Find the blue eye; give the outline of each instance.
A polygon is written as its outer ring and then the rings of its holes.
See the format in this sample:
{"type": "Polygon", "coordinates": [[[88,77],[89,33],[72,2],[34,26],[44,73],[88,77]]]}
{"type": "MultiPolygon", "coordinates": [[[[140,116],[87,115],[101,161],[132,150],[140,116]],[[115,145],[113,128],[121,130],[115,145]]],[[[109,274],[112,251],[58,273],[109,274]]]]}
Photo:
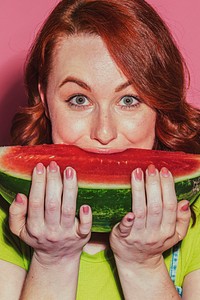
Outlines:
{"type": "Polygon", "coordinates": [[[76,95],[71,97],[67,100],[67,104],[68,103],[72,106],[78,106],[78,107],[82,106],[86,106],[90,105],[90,103],[87,98],[88,97],[86,97],[83,95],[76,95]]]}
{"type": "Polygon", "coordinates": [[[118,105],[129,108],[135,107],[135,106],[139,105],[140,101],[137,96],[127,95],[123,97],[120,100],[118,105]]]}

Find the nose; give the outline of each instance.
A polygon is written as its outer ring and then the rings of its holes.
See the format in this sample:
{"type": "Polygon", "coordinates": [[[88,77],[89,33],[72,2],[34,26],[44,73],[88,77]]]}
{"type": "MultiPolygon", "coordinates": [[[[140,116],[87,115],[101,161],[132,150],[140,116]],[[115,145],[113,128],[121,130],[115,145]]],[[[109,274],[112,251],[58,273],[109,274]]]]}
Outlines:
{"type": "Polygon", "coordinates": [[[98,111],[93,121],[91,133],[91,139],[97,140],[97,141],[103,145],[107,145],[112,141],[117,138],[117,125],[111,112],[105,111],[98,111]]]}

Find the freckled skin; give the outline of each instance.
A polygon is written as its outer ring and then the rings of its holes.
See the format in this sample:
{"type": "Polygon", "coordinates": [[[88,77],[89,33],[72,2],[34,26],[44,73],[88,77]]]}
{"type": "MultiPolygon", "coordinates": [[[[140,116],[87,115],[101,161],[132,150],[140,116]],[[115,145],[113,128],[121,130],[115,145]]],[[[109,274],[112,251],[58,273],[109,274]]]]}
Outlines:
{"type": "MultiPolygon", "coordinates": [[[[156,114],[153,110],[143,103],[132,97],[138,95],[130,84],[118,92],[118,87],[128,81],[110,56],[108,51],[100,37],[94,36],[77,35],[68,38],[64,38],[55,52],[53,68],[49,78],[47,90],[47,103],[50,117],[52,124],[52,135],[54,143],[60,143],[73,144],[83,148],[98,149],[104,148],[115,149],[124,149],[132,147],[137,148],[146,148],[151,149],[153,145],[155,137],[155,126],[156,114]],[[69,101],[67,100],[76,95],[82,95],[82,98],[75,98],[69,101]],[[69,104],[77,104],[79,100],[78,107],[69,104]],[[131,95],[132,98],[122,98],[131,95]],[[64,80],[73,77],[73,80],[64,80]],[[132,101],[131,105],[127,104],[132,101]]],[[[42,100],[45,96],[41,93],[42,100]]]]}

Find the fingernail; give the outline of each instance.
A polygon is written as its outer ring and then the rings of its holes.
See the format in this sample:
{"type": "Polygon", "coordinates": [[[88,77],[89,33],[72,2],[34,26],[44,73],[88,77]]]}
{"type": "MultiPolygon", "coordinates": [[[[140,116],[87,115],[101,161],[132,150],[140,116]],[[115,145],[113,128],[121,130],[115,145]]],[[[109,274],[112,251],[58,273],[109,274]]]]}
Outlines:
{"type": "Polygon", "coordinates": [[[89,206],[85,205],[83,207],[83,212],[84,214],[88,214],[89,212],[89,206]]]}
{"type": "Polygon", "coordinates": [[[170,175],[170,174],[169,170],[165,167],[164,166],[161,170],[161,173],[163,177],[169,177],[170,175]]]}
{"type": "Polygon", "coordinates": [[[136,181],[141,181],[143,176],[142,170],[139,168],[137,168],[134,172],[134,176],[136,181]]]}
{"type": "Polygon", "coordinates": [[[49,168],[50,172],[55,173],[58,171],[58,166],[56,162],[55,161],[51,161],[49,165],[49,168]]]}
{"type": "Polygon", "coordinates": [[[152,164],[148,166],[148,175],[151,176],[155,176],[156,174],[156,169],[154,165],[152,164]]]}
{"type": "Polygon", "coordinates": [[[128,217],[127,220],[128,222],[132,222],[133,221],[133,217],[128,217]]]}
{"type": "Polygon", "coordinates": [[[74,172],[72,168],[70,167],[68,167],[65,172],[66,179],[73,179],[74,172]]]}
{"type": "Polygon", "coordinates": [[[44,172],[44,165],[42,163],[38,163],[36,166],[36,170],[37,174],[43,174],[44,172]]]}
{"type": "Polygon", "coordinates": [[[22,204],[23,202],[23,200],[20,194],[19,193],[16,195],[15,202],[18,204],[22,204]]]}
{"type": "Polygon", "coordinates": [[[186,212],[187,211],[189,210],[189,203],[185,204],[185,205],[181,207],[181,210],[186,212]]]}

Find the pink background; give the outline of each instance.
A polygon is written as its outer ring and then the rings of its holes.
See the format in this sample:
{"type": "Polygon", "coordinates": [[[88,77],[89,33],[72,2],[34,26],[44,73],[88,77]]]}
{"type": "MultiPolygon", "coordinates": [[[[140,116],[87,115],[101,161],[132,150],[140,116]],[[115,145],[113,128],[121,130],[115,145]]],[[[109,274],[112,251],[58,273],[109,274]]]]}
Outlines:
{"type": "MultiPolygon", "coordinates": [[[[0,145],[9,145],[9,132],[12,117],[19,106],[26,104],[26,98],[24,94],[23,81],[22,76],[24,59],[35,34],[40,27],[44,19],[59,0],[36,0],[32,1],[28,0],[7,0],[0,3],[0,81],[0,145]]],[[[191,85],[188,94],[188,101],[192,103],[196,106],[200,107],[200,57],[199,53],[200,43],[200,17],[199,19],[200,4],[200,0],[148,0],[160,13],[171,29],[177,42],[181,49],[189,68],[191,76],[191,85]]]]}

